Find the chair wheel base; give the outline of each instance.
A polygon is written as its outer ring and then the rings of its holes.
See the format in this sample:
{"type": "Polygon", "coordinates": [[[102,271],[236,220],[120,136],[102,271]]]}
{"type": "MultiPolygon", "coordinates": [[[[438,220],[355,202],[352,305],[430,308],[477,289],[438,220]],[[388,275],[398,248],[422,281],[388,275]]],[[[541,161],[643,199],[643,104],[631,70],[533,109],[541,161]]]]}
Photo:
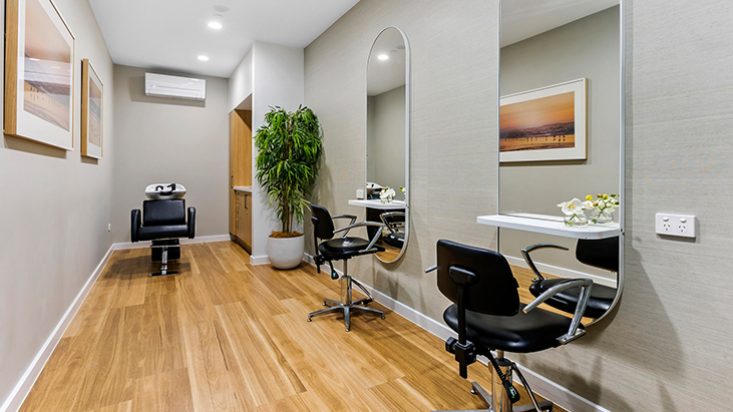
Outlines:
{"type": "Polygon", "coordinates": [[[324,302],[325,309],[315,311],[308,314],[307,321],[310,322],[315,317],[332,313],[343,313],[346,333],[350,331],[351,321],[351,314],[354,312],[370,313],[378,316],[382,319],[385,319],[385,314],[380,310],[365,306],[364,304],[366,300],[362,300],[348,304],[340,303],[326,299],[324,302]]]}

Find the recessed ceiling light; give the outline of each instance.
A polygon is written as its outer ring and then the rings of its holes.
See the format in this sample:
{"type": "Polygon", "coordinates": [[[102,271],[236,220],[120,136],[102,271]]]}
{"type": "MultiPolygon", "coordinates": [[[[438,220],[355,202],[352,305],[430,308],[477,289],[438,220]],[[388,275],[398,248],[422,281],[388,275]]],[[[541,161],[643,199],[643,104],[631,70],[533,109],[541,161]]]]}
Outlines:
{"type": "Polygon", "coordinates": [[[206,55],[200,55],[196,58],[200,61],[205,62],[209,61],[209,57],[206,55]]]}
{"type": "Polygon", "coordinates": [[[379,54],[377,57],[378,60],[383,61],[389,60],[389,55],[382,53],[384,54],[379,54]]]}
{"type": "Polygon", "coordinates": [[[220,30],[223,28],[223,24],[220,21],[216,20],[212,20],[207,23],[208,28],[212,29],[213,30],[220,30]]]}

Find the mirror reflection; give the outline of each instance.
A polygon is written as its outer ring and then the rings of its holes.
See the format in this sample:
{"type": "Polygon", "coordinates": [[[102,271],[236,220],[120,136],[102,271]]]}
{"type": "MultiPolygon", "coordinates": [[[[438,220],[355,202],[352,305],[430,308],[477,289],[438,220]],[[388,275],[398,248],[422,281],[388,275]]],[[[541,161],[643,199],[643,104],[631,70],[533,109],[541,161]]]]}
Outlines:
{"type": "MultiPolygon", "coordinates": [[[[501,227],[499,234],[500,251],[508,257],[520,279],[526,280],[522,288],[537,296],[552,286],[558,278],[588,278],[593,280],[593,292],[584,315],[591,319],[600,319],[610,310],[621,287],[619,280],[619,224],[622,129],[620,107],[620,9],[618,1],[590,0],[571,2],[552,0],[539,4],[530,0],[502,1],[500,68],[500,149],[499,209],[501,217],[524,224],[521,229],[501,227]],[[559,230],[553,232],[547,231],[551,226],[559,230]]],[[[548,303],[557,310],[572,314],[578,301],[579,290],[569,290],[548,303]]]]}
{"type": "Polygon", "coordinates": [[[380,243],[385,250],[376,255],[380,260],[387,263],[395,262],[401,257],[406,248],[408,228],[408,207],[407,196],[409,167],[408,162],[408,77],[407,73],[408,61],[406,40],[402,32],[393,26],[382,31],[375,40],[368,59],[367,76],[367,124],[366,149],[367,163],[365,196],[367,201],[366,210],[367,220],[385,223],[380,243]]]}

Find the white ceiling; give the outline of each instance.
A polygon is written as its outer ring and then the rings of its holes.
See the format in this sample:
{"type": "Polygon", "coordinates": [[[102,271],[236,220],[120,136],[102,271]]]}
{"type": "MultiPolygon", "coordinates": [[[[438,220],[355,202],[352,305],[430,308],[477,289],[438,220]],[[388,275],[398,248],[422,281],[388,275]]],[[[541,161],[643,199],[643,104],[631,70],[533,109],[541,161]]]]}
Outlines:
{"type": "Polygon", "coordinates": [[[374,96],[406,84],[405,57],[406,54],[404,41],[401,33],[396,29],[392,28],[388,28],[381,33],[375,41],[368,59],[368,67],[367,96],[374,96]],[[389,60],[380,60],[376,57],[382,54],[389,56],[389,60]]]}
{"type": "Polygon", "coordinates": [[[89,0],[115,63],[148,68],[164,69],[212,76],[229,77],[242,58],[256,40],[294,47],[306,47],[355,4],[358,0],[171,0],[89,0]],[[219,13],[224,26],[222,30],[214,31],[208,28],[206,23],[219,13]],[[209,56],[209,62],[199,62],[196,57],[202,54],[209,56]]]}
{"type": "Polygon", "coordinates": [[[501,47],[509,45],[534,36],[600,11],[619,4],[619,0],[501,0],[501,47]]]}

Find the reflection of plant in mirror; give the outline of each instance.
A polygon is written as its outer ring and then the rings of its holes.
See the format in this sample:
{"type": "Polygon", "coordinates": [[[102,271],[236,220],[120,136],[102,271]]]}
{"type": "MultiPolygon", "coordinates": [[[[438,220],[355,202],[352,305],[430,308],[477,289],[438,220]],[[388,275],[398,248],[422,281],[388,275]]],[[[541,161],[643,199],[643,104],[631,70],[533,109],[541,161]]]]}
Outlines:
{"type": "Polygon", "coordinates": [[[584,210],[592,208],[592,203],[588,201],[582,202],[579,198],[574,198],[568,201],[559,203],[557,206],[561,208],[562,212],[565,216],[564,222],[570,226],[586,225],[588,220],[584,210]]]}
{"type": "Polygon", "coordinates": [[[618,208],[620,204],[618,194],[610,194],[605,193],[601,194],[597,194],[595,198],[589,194],[585,197],[585,201],[590,203],[590,208],[591,212],[590,221],[593,223],[607,223],[613,221],[613,214],[618,208]]]}
{"type": "Polygon", "coordinates": [[[406,190],[404,186],[401,186],[400,189],[399,189],[403,196],[403,199],[407,200],[406,199],[406,190]]]}
{"type": "Polygon", "coordinates": [[[380,195],[380,199],[382,203],[391,203],[396,195],[395,190],[389,187],[384,187],[381,192],[380,195]]]}

